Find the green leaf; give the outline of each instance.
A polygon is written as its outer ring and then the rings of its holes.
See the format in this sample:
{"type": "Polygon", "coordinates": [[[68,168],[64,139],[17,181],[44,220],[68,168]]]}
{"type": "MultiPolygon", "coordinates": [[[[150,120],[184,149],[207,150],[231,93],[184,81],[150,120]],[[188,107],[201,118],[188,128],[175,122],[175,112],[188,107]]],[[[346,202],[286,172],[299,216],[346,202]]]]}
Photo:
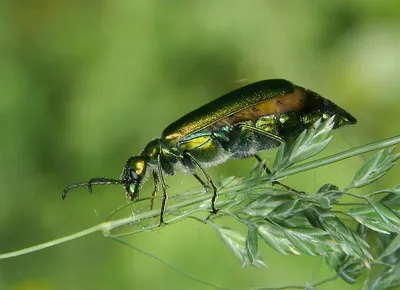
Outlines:
{"type": "Polygon", "coordinates": [[[367,240],[368,236],[368,231],[369,231],[367,227],[360,223],[361,224],[358,224],[356,231],[357,235],[364,240],[367,240]]]}
{"type": "Polygon", "coordinates": [[[299,199],[292,199],[276,207],[269,215],[272,219],[272,217],[282,219],[286,219],[292,216],[293,216],[296,207],[298,208],[297,204],[298,204],[299,199]]]}
{"type": "Polygon", "coordinates": [[[397,251],[400,249],[400,235],[396,235],[394,239],[391,242],[385,249],[381,254],[378,259],[378,260],[382,260],[387,257],[392,255],[397,251]]]}
{"type": "Polygon", "coordinates": [[[377,201],[371,200],[369,200],[369,203],[373,206],[375,210],[392,231],[397,232],[395,233],[400,233],[400,219],[399,217],[394,211],[383,204],[377,201]]]}
{"type": "Polygon", "coordinates": [[[323,194],[328,191],[337,191],[338,189],[338,187],[332,184],[328,183],[329,184],[324,184],[318,191],[317,193],[319,194],[323,194]]]}
{"type": "Polygon", "coordinates": [[[297,255],[301,255],[300,254],[293,245],[286,237],[282,230],[279,227],[266,223],[257,226],[257,231],[260,236],[264,241],[274,249],[281,253],[281,254],[286,255],[289,253],[297,255]]]}
{"type": "Polygon", "coordinates": [[[385,267],[385,269],[381,271],[377,277],[373,280],[368,281],[369,283],[373,282],[369,289],[374,290],[384,290],[392,288],[396,285],[398,286],[400,279],[400,263],[398,263],[393,267],[385,267]]]}
{"type": "Polygon", "coordinates": [[[324,209],[330,209],[332,206],[332,204],[336,204],[338,199],[343,196],[346,192],[339,191],[337,186],[330,184],[325,184],[318,190],[316,194],[309,194],[301,198],[306,198],[315,200],[319,205],[321,207],[324,209]]]}
{"type": "Polygon", "coordinates": [[[264,194],[263,196],[257,196],[256,198],[240,209],[241,212],[249,216],[266,217],[277,208],[286,203],[292,201],[292,197],[286,194],[286,195],[277,196],[277,197],[264,194]]]}
{"type": "Polygon", "coordinates": [[[264,159],[262,162],[259,162],[255,163],[255,164],[251,170],[249,176],[251,178],[256,178],[262,176],[265,172],[266,171],[264,167],[265,163],[264,159]]]}
{"type": "Polygon", "coordinates": [[[330,208],[332,204],[336,204],[339,198],[341,198],[344,194],[344,192],[340,191],[338,187],[332,184],[325,184],[318,190],[316,200],[323,208],[328,209],[330,208]]]}
{"type": "Polygon", "coordinates": [[[340,277],[348,283],[353,284],[355,283],[357,279],[361,274],[361,270],[366,267],[357,259],[351,256],[346,255],[342,252],[341,251],[329,253],[323,257],[328,266],[336,271],[340,277]]]}
{"type": "Polygon", "coordinates": [[[400,154],[392,155],[394,147],[390,148],[383,149],[372,155],[364,164],[356,174],[348,188],[358,188],[367,185],[383,176],[395,163],[395,162],[400,156],[400,154]]]}
{"type": "Polygon", "coordinates": [[[324,228],[321,222],[318,214],[317,211],[312,208],[308,208],[304,210],[304,215],[308,222],[315,228],[322,229],[324,228]]]}
{"type": "Polygon", "coordinates": [[[349,215],[356,220],[356,221],[374,231],[384,234],[389,234],[393,231],[383,220],[371,205],[364,205],[366,206],[355,207],[357,208],[352,208],[347,211],[348,216],[349,215]]]}
{"type": "Polygon", "coordinates": [[[389,189],[386,191],[384,192],[389,192],[389,194],[388,194],[381,199],[381,203],[385,204],[387,206],[396,207],[400,207],[400,185],[398,185],[393,188],[394,189],[389,189]]]}
{"type": "Polygon", "coordinates": [[[287,168],[293,164],[314,156],[325,148],[329,143],[332,137],[329,137],[334,125],[334,116],[323,122],[321,118],[315,123],[313,128],[302,132],[296,139],[294,142],[286,142],[279,147],[272,171],[274,174],[287,168]]]}
{"type": "Polygon", "coordinates": [[[314,124],[314,128],[311,130],[307,130],[305,134],[301,134],[296,140],[293,147],[290,157],[291,163],[295,163],[311,157],[323,150],[329,143],[332,137],[329,137],[332,130],[334,126],[334,120],[335,116],[334,116],[323,122],[321,118],[314,124]]]}
{"type": "Polygon", "coordinates": [[[262,266],[266,267],[266,265],[260,256],[258,252],[258,235],[257,230],[254,226],[250,225],[249,225],[248,229],[248,233],[246,239],[246,244],[244,256],[244,260],[242,265],[243,267],[252,265],[257,267],[259,268],[262,266]]]}
{"type": "Polygon", "coordinates": [[[322,255],[327,252],[336,251],[340,250],[337,244],[331,237],[328,232],[318,229],[312,228],[306,229],[297,228],[293,229],[284,229],[284,232],[289,241],[298,249],[302,252],[314,256],[318,255],[322,255]]]}
{"type": "Polygon", "coordinates": [[[353,284],[355,283],[357,279],[361,274],[361,272],[365,267],[360,260],[352,258],[348,258],[345,263],[341,266],[338,272],[339,276],[348,283],[353,284]]]}
{"type": "MultiPolygon", "coordinates": [[[[319,219],[325,230],[328,231],[341,247],[342,251],[346,254],[360,259],[366,261],[372,260],[372,257],[368,250],[368,244],[355,233],[344,224],[340,219],[335,216],[333,217],[320,215],[319,219]]],[[[318,211],[322,213],[322,210],[318,211]]]]}
{"type": "MultiPolygon", "coordinates": [[[[287,164],[288,160],[288,156],[287,158],[288,153],[285,151],[288,151],[289,143],[285,142],[279,146],[279,147],[275,156],[274,163],[272,167],[272,173],[274,173],[282,170],[289,166],[291,166],[287,164]]],[[[305,132],[304,130],[303,134],[305,132]]]]}
{"type": "Polygon", "coordinates": [[[317,203],[322,207],[320,208],[326,209],[330,209],[331,207],[331,203],[329,198],[325,196],[320,196],[320,195],[316,197],[316,199],[317,203]]]}
{"type": "Polygon", "coordinates": [[[240,233],[234,230],[227,228],[220,227],[214,226],[219,234],[223,241],[233,253],[236,257],[244,263],[245,250],[246,246],[246,237],[245,237],[240,233]]]}
{"type": "Polygon", "coordinates": [[[217,183],[219,189],[225,188],[228,187],[232,187],[239,184],[242,180],[242,178],[234,176],[229,176],[229,177],[218,179],[220,180],[217,180],[218,185],[217,183]]]}

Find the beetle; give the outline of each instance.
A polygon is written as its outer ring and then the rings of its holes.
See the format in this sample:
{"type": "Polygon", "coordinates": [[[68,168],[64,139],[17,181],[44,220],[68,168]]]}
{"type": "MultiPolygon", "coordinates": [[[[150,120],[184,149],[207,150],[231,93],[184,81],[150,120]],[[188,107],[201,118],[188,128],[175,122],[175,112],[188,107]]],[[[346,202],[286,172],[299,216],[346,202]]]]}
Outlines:
{"type": "Polygon", "coordinates": [[[65,199],[67,192],[73,188],[81,186],[88,186],[89,191],[92,192],[92,185],[122,184],[128,199],[133,200],[138,199],[140,187],[148,175],[152,174],[154,182],[153,201],[158,188],[158,184],[161,183],[163,194],[160,217],[160,224],[164,223],[163,217],[168,196],[166,188],[165,175],[174,175],[177,169],[193,175],[207,190],[211,186],[213,190],[211,201],[212,213],[217,213],[215,202],[218,195],[216,186],[205,169],[225,162],[230,159],[239,159],[253,156],[261,163],[261,158],[256,154],[260,151],[271,149],[292,138],[297,136],[304,130],[311,127],[319,118],[326,119],[334,116],[334,128],[356,124],[357,120],[350,114],[332,102],[313,91],[297,85],[283,79],[270,79],[256,82],[237,89],[218,98],[187,114],[171,124],[162,132],[161,137],[151,140],[139,155],[130,157],[125,164],[120,179],[100,178],[94,178],[86,182],[71,184],[63,190],[62,198],[65,199]],[[196,173],[198,169],[202,172],[208,182],[204,182],[196,173]]]}

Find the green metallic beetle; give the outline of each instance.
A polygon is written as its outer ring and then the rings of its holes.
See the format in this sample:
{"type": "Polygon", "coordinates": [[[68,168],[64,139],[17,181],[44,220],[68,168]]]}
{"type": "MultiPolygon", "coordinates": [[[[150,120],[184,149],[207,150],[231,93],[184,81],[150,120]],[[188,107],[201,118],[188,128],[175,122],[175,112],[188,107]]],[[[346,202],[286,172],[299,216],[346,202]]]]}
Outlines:
{"type": "Polygon", "coordinates": [[[356,124],[357,120],[343,109],[312,91],[293,84],[285,79],[271,79],[253,83],[233,91],[189,113],[171,124],[162,132],[161,137],[150,141],[141,153],[128,159],[119,180],[104,178],[94,178],[87,182],[72,184],[65,188],[61,197],[65,198],[68,190],[80,186],[88,186],[90,193],[93,185],[116,184],[122,184],[129,199],[133,200],[138,198],[141,185],[148,175],[152,174],[154,181],[153,197],[155,196],[160,180],[163,190],[163,198],[161,208],[160,223],[164,222],[163,217],[167,199],[166,184],[164,175],[174,175],[177,168],[192,175],[207,189],[211,186],[213,190],[213,195],[211,201],[212,212],[217,213],[215,202],[218,195],[216,186],[204,168],[215,166],[231,159],[246,158],[254,155],[261,163],[261,158],[255,153],[276,147],[290,138],[298,136],[304,129],[310,128],[319,118],[326,119],[335,115],[335,129],[342,126],[356,124]],[[207,184],[195,172],[199,169],[207,179],[207,184]]]}

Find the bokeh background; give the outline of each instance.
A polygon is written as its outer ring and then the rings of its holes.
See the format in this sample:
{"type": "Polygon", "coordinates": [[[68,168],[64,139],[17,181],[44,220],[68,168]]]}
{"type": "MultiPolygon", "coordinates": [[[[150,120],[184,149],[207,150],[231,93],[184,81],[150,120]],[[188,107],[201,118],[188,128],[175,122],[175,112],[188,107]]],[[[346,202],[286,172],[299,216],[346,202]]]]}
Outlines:
{"type": "MultiPolygon", "coordinates": [[[[0,253],[33,245],[76,232],[104,221],[112,210],[126,202],[121,187],[97,187],[91,196],[84,188],[74,191],[65,201],[61,201],[61,191],[68,183],[86,180],[94,176],[118,177],[127,157],[140,152],[149,140],[158,136],[168,124],[189,111],[231,90],[257,80],[272,78],[285,78],[316,91],[343,107],[359,119],[359,125],[336,132],[333,141],[324,155],[397,135],[400,123],[400,2],[387,0],[325,1],[315,0],[297,1],[64,1],[37,0],[33,1],[0,1],[0,253]]],[[[153,259],[105,238],[100,233],[28,255],[0,261],[0,289],[214,289],[189,279],[153,259]]],[[[244,289],[259,286],[269,287],[316,282],[331,275],[321,258],[282,256],[264,245],[260,247],[268,269],[242,269],[241,264],[224,245],[213,229],[193,221],[186,221],[155,231],[132,236],[131,242],[196,277],[227,288],[244,289]]],[[[343,187],[348,183],[363,160],[359,157],[290,178],[286,182],[294,187],[312,191],[329,181],[343,187]]],[[[254,159],[230,162],[208,171],[214,178],[247,175],[254,164],[254,159]]],[[[180,174],[167,178],[171,194],[182,192],[182,188],[198,186],[192,177],[180,174]]],[[[398,183],[399,170],[395,168],[378,183],[383,188],[398,183]]],[[[364,275],[356,286],[339,281],[324,285],[322,289],[355,289],[361,286],[364,275]]],[[[141,196],[150,196],[152,185],[150,181],[141,192],[141,196]]],[[[272,151],[261,155],[269,160],[275,155],[272,151]]]]}

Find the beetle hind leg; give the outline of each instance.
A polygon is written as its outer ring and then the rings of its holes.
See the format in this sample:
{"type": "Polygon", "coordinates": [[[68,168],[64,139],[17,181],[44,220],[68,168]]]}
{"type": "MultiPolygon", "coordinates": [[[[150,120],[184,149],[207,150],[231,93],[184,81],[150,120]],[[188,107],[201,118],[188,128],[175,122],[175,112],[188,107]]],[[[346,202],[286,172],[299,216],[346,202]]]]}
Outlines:
{"type": "Polygon", "coordinates": [[[168,198],[167,191],[167,185],[165,181],[162,169],[160,158],[160,155],[158,158],[158,172],[160,176],[162,188],[163,190],[163,197],[161,206],[160,217],[160,221],[159,226],[161,226],[163,224],[167,224],[164,220],[164,215],[168,198]]]}
{"type": "MultiPolygon", "coordinates": [[[[217,189],[212,179],[206,171],[201,165],[190,153],[186,152],[185,151],[184,156],[186,156],[201,170],[203,174],[206,178],[208,183],[213,189],[213,196],[211,200],[212,214],[217,214],[218,210],[215,206],[215,203],[218,196],[217,189]]],[[[196,179],[202,184],[204,188],[208,191],[209,186],[196,174],[193,174],[196,179]]]]}
{"type": "Polygon", "coordinates": [[[158,189],[159,178],[157,172],[155,171],[153,171],[154,187],[151,200],[150,210],[152,210],[154,207],[154,203],[155,199],[158,189]]]}
{"type": "MultiPolygon", "coordinates": [[[[261,163],[264,170],[267,174],[271,174],[272,173],[268,167],[261,158],[261,157],[256,154],[254,156],[257,160],[257,161],[261,163]]],[[[281,186],[287,190],[292,191],[298,193],[303,193],[300,191],[298,191],[278,181],[271,181],[272,185],[274,185],[276,184],[281,186]]]]}
{"type": "Polygon", "coordinates": [[[204,188],[207,193],[210,188],[210,186],[205,182],[195,173],[193,175],[196,179],[204,188]]]}

